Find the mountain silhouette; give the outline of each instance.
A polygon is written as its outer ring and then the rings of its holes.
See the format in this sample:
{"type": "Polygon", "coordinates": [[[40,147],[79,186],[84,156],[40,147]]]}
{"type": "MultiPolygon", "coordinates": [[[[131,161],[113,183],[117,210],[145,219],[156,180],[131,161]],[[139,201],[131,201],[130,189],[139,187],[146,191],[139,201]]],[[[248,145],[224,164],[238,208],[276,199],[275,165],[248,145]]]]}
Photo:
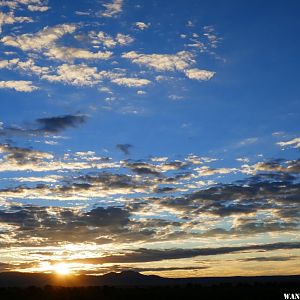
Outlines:
{"type": "Polygon", "coordinates": [[[144,275],[134,271],[124,271],[120,273],[111,272],[101,276],[85,275],[69,275],[65,276],[53,274],[35,273],[6,272],[0,273],[0,287],[5,287],[14,286],[18,287],[51,285],[56,286],[105,286],[156,286],[179,285],[194,284],[211,285],[223,283],[229,283],[233,284],[242,283],[272,283],[270,282],[280,283],[291,282],[300,284],[300,275],[280,276],[268,276],[246,277],[204,277],[182,278],[166,278],[155,275],[144,275]]]}

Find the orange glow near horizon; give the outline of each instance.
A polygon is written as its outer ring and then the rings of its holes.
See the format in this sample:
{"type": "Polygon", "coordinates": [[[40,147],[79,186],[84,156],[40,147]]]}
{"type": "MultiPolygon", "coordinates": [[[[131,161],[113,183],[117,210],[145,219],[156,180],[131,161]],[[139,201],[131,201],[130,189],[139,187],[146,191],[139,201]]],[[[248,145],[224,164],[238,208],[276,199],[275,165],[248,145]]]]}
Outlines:
{"type": "Polygon", "coordinates": [[[62,263],[60,263],[55,265],[54,264],[53,269],[55,272],[56,273],[60,275],[67,275],[71,274],[71,271],[68,265],[69,264],[62,263]]]}

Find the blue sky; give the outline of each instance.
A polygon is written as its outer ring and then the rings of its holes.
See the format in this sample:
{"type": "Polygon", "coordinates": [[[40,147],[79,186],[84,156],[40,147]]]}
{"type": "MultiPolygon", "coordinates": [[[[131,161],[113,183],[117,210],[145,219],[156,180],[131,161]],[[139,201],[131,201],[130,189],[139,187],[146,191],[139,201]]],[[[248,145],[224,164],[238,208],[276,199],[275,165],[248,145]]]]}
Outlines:
{"type": "Polygon", "coordinates": [[[228,268],[222,270],[210,263],[202,269],[187,253],[177,260],[168,255],[169,248],[214,248],[235,244],[242,247],[249,243],[275,257],[277,272],[269,256],[260,274],[294,273],[295,255],[278,259],[286,249],[297,250],[297,235],[299,227],[299,150],[300,146],[299,123],[300,106],[298,77],[299,61],[299,3],[295,1],[142,1],[127,0],[97,1],[11,0],[0,3],[0,22],[0,95],[1,99],[0,124],[0,172],[0,221],[3,226],[2,241],[4,249],[3,270],[41,271],[50,272],[58,261],[66,261],[73,272],[100,273],[128,268],[170,276],[213,275],[254,275],[254,262],[236,250],[224,253],[219,258],[228,268]],[[140,264],[132,260],[115,265],[108,258],[122,251],[127,255],[143,255],[138,247],[164,249],[166,254],[155,260],[157,272],[147,269],[148,260],[140,264]],[[90,266],[89,260],[105,249],[108,261],[90,266]],[[181,269],[161,271],[161,263],[171,268],[173,263],[182,265],[181,269]],[[29,258],[23,262],[19,254],[25,249],[29,258]],[[235,263],[226,257],[235,254],[235,263]],[[36,250],[46,255],[35,256],[36,250]],[[79,256],[87,261],[78,263],[79,256]]]}

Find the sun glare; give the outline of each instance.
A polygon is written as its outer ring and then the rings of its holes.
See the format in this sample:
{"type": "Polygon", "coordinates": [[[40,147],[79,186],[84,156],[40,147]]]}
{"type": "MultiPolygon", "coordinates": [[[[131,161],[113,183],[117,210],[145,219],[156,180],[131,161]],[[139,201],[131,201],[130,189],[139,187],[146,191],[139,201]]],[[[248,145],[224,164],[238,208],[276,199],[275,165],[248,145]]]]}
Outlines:
{"type": "Polygon", "coordinates": [[[57,274],[62,275],[67,275],[71,273],[71,272],[67,264],[63,263],[59,263],[61,264],[58,264],[54,266],[54,270],[57,274]]]}

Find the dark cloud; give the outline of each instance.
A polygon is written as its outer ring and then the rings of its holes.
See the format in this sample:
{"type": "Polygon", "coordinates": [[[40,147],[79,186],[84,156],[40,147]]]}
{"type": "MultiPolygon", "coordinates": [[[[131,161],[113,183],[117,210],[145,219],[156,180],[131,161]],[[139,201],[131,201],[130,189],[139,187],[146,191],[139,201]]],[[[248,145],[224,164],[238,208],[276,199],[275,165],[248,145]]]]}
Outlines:
{"type": "Polygon", "coordinates": [[[299,258],[296,256],[272,256],[270,257],[254,257],[243,259],[240,261],[247,262],[255,261],[260,262],[280,262],[292,260],[299,258]]]}
{"type": "Polygon", "coordinates": [[[130,155],[130,150],[133,146],[130,144],[117,144],[116,147],[118,149],[126,155],[130,155]]]}
{"type": "Polygon", "coordinates": [[[117,207],[98,207],[86,212],[72,209],[57,207],[47,207],[29,206],[19,207],[15,206],[7,210],[0,210],[0,223],[14,225],[19,228],[14,229],[14,237],[18,239],[18,244],[26,244],[30,245],[31,238],[39,238],[43,239],[42,244],[49,244],[57,242],[77,242],[92,241],[98,243],[105,243],[113,241],[112,239],[123,232],[127,232],[126,227],[130,222],[129,217],[129,213],[126,209],[117,207]]]}
{"type": "Polygon", "coordinates": [[[10,271],[12,268],[13,267],[14,267],[13,265],[6,263],[1,263],[0,261],[0,272],[10,271]]]}
{"type": "Polygon", "coordinates": [[[238,246],[230,247],[208,248],[180,249],[149,249],[143,248],[115,255],[108,255],[103,257],[95,258],[87,258],[72,260],[72,262],[95,264],[108,263],[135,263],[168,260],[188,258],[192,258],[200,256],[212,256],[216,255],[229,254],[238,252],[261,251],[285,250],[296,249],[300,249],[300,242],[282,242],[284,243],[262,244],[254,245],[238,246]]]}
{"type": "Polygon", "coordinates": [[[33,164],[48,158],[53,157],[50,154],[36,150],[31,149],[29,148],[19,147],[15,147],[8,144],[0,144],[0,153],[2,153],[6,154],[5,159],[5,160],[14,165],[15,164],[22,165],[29,164],[33,164]]]}
{"type": "Polygon", "coordinates": [[[0,131],[0,136],[5,136],[18,135],[22,136],[31,135],[39,135],[52,134],[60,132],[69,128],[75,128],[85,123],[88,118],[84,115],[73,115],[69,114],[67,115],[50,117],[46,118],[39,118],[35,120],[31,126],[27,127],[8,126],[4,126],[0,131]]]}
{"type": "Polygon", "coordinates": [[[208,269],[210,267],[206,266],[196,266],[192,267],[193,266],[189,267],[145,267],[141,268],[119,267],[119,270],[117,271],[122,271],[131,270],[137,272],[151,272],[170,271],[177,271],[179,270],[184,271],[188,271],[208,269]]]}
{"type": "Polygon", "coordinates": [[[73,128],[78,126],[86,122],[87,117],[83,115],[65,115],[63,116],[52,117],[46,118],[41,118],[36,120],[36,123],[40,125],[38,129],[35,129],[38,131],[51,133],[55,133],[59,132],[68,128],[73,128]]]}
{"type": "Polygon", "coordinates": [[[124,162],[124,167],[128,168],[132,171],[140,175],[149,175],[160,176],[161,174],[154,165],[144,162],[131,162],[128,161],[124,162]]]}

